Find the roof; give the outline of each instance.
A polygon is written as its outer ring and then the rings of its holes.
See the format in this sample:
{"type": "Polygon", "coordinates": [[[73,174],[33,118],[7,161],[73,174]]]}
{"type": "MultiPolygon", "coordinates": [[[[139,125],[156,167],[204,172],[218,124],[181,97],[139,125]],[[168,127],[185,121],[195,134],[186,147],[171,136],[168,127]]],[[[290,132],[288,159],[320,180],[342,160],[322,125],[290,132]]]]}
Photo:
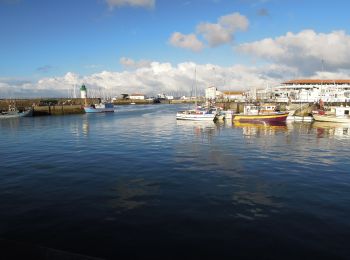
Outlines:
{"type": "Polygon", "coordinates": [[[296,80],[292,80],[281,83],[283,84],[304,84],[350,84],[350,79],[294,79],[296,80]]]}
{"type": "Polygon", "coordinates": [[[143,94],[132,94],[129,96],[146,96],[143,94]]]}

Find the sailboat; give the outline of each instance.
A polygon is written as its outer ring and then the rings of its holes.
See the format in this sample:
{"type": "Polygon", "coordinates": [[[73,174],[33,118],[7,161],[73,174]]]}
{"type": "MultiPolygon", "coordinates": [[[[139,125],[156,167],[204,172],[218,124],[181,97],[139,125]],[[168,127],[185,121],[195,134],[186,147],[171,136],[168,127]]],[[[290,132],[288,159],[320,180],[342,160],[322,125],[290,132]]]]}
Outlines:
{"type": "Polygon", "coordinates": [[[215,118],[217,114],[217,112],[215,108],[209,108],[211,107],[205,108],[201,107],[197,105],[197,94],[196,73],[196,68],[195,71],[195,82],[194,80],[195,86],[195,106],[193,109],[185,110],[177,112],[176,117],[177,120],[181,120],[202,121],[214,121],[215,118]]]}

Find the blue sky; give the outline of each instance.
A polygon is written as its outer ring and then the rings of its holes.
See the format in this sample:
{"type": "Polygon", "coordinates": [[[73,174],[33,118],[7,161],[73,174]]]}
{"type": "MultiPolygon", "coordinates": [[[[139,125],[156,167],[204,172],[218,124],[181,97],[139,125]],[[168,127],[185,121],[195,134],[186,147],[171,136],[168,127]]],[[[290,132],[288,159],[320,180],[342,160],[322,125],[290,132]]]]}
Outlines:
{"type": "Polygon", "coordinates": [[[201,67],[200,80],[215,82],[205,75],[214,71],[223,88],[243,88],[277,82],[296,77],[347,77],[350,63],[346,61],[349,44],[350,5],[348,1],[283,0],[75,0],[0,0],[0,89],[12,89],[13,94],[25,89],[45,89],[44,85],[63,89],[65,85],[87,81],[91,81],[91,87],[114,88],[115,92],[126,90],[127,85],[132,85],[131,90],[149,92],[153,89],[159,91],[163,88],[174,91],[180,87],[176,86],[176,79],[183,84],[188,84],[193,71],[193,66],[201,67]],[[179,67],[182,63],[189,71],[181,75],[179,67]],[[159,75],[170,64],[165,71],[175,77],[159,75]],[[323,59],[325,71],[319,70],[323,59]],[[234,74],[241,69],[243,77],[234,74]],[[144,82],[139,78],[150,77],[144,82]],[[151,73],[145,73],[148,67],[151,73]]]}

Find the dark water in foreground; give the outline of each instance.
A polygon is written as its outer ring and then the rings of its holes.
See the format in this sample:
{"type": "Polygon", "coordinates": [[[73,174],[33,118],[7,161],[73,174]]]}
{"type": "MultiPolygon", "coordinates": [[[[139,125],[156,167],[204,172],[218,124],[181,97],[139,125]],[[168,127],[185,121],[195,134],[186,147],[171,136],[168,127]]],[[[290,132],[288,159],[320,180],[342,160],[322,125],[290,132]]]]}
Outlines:
{"type": "Polygon", "coordinates": [[[243,125],[185,122],[176,122],[175,113],[180,107],[168,105],[153,106],[132,106],[118,107],[118,112],[111,114],[81,115],[72,116],[24,118],[20,120],[1,120],[0,126],[0,239],[13,241],[108,259],[146,257],[180,258],[191,257],[229,258],[233,257],[267,259],[327,258],[333,259],[350,257],[350,164],[349,160],[350,128],[338,125],[306,124],[295,123],[284,126],[243,125]]]}

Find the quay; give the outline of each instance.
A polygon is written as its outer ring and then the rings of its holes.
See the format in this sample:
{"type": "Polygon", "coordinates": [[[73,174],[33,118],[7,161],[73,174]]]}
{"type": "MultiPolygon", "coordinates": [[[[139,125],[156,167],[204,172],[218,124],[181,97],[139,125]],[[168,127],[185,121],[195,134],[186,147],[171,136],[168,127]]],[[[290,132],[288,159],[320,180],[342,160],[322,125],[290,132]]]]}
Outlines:
{"type": "MultiPolygon", "coordinates": [[[[83,107],[85,104],[85,99],[79,98],[72,99],[64,98],[59,98],[55,99],[0,99],[0,112],[7,111],[10,105],[15,105],[19,110],[23,110],[29,107],[33,107],[33,116],[62,115],[81,114],[85,113],[83,107]]],[[[294,115],[299,116],[305,116],[310,115],[312,111],[317,109],[318,105],[313,102],[294,103],[276,102],[272,102],[277,105],[278,105],[281,111],[294,111],[294,115]]],[[[194,103],[194,100],[167,100],[163,102],[155,102],[151,100],[132,100],[118,99],[113,102],[114,105],[129,105],[132,103],[136,105],[155,104],[159,103],[166,104],[173,104],[194,103]]],[[[215,105],[224,109],[225,110],[233,110],[237,112],[242,112],[245,102],[239,101],[234,101],[220,100],[215,101],[215,105]]],[[[87,98],[86,101],[89,104],[97,104],[102,99],[96,98],[87,98]]],[[[346,106],[347,104],[343,102],[333,102],[326,105],[329,106],[346,106]]],[[[205,102],[202,100],[198,99],[197,102],[205,102]]]]}
{"type": "MultiPolygon", "coordinates": [[[[17,109],[22,110],[31,107],[33,108],[33,116],[61,115],[81,114],[85,113],[83,107],[85,104],[85,99],[79,98],[59,98],[41,99],[38,98],[34,99],[0,99],[0,112],[7,111],[10,105],[14,105],[17,109]]],[[[178,100],[163,102],[155,102],[152,100],[138,100],[122,99],[118,99],[112,102],[115,105],[129,105],[132,103],[138,105],[155,104],[160,103],[173,104],[188,103],[191,101],[183,101],[178,100]]],[[[98,98],[87,98],[86,101],[87,104],[94,104],[98,103],[102,100],[98,98]]]]}

